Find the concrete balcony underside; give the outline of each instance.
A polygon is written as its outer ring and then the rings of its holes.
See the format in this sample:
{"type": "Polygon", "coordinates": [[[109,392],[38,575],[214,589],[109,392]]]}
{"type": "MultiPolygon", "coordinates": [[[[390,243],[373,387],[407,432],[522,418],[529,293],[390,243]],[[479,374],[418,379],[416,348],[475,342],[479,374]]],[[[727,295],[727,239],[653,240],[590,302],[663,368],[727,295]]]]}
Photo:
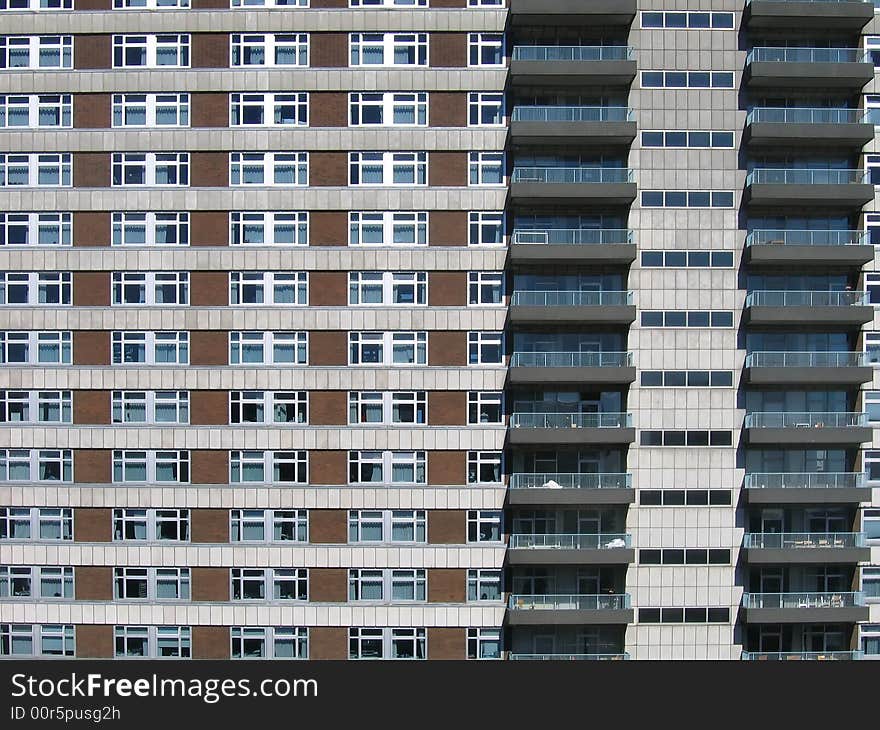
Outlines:
{"type": "Polygon", "coordinates": [[[542,306],[514,305],[509,308],[509,319],[512,324],[552,324],[557,323],[574,324],[585,323],[601,325],[610,324],[628,325],[634,323],[636,316],[636,308],[632,305],[559,306],[542,306]]]}
{"type": "MultiPolygon", "coordinates": [[[[630,264],[636,259],[636,244],[521,244],[513,243],[510,247],[510,261],[514,264],[572,264],[585,263],[608,264],[630,264]]],[[[873,246],[870,253],[873,257],[873,246]]]]}
{"type": "Polygon", "coordinates": [[[867,245],[800,245],[767,243],[747,246],[745,250],[745,259],[750,266],[788,266],[794,264],[801,266],[828,266],[859,267],[872,261],[874,257],[874,247],[867,245]]]}
{"type": "Polygon", "coordinates": [[[815,326],[828,325],[857,327],[873,320],[874,314],[874,307],[856,305],[824,306],[820,305],[814,306],[763,306],[748,306],[745,311],[745,323],[751,325],[815,326]]]}
{"type": "Polygon", "coordinates": [[[745,561],[752,565],[814,564],[853,564],[870,560],[871,553],[870,548],[851,547],[814,547],[810,548],[744,548],[745,561]]]}
{"type": "Polygon", "coordinates": [[[507,550],[507,563],[512,565],[626,565],[634,562],[634,552],[633,548],[595,549],[548,548],[512,548],[507,550]]]}
{"type": "Polygon", "coordinates": [[[794,123],[753,122],[746,128],[745,141],[750,147],[769,147],[790,146],[815,148],[842,147],[860,148],[874,138],[874,128],[872,124],[794,123]]]}
{"type": "Polygon", "coordinates": [[[745,500],[750,504],[856,504],[871,501],[872,490],[866,487],[840,488],[810,487],[798,488],[787,487],[783,488],[750,488],[741,490],[745,500]]]}
{"type": "Polygon", "coordinates": [[[634,367],[511,367],[508,372],[508,383],[512,385],[546,384],[629,384],[635,381],[636,371],[634,367]]]}
{"type": "Polygon", "coordinates": [[[568,206],[572,205],[600,207],[607,206],[624,206],[632,204],[636,200],[637,188],[636,183],[555,183],[533,182],[513,182],[510,186],[509,196],[512,202],[518,205],[535,206],[568,206]]]}
{"type": "Polygon", "coordinates": [[[776,444],[781,444],[803,446],[838,446],[855,445],[872,440],[872,429],[868,427],[855,426],[843,427],[825,426],[821,427],[792,427],[753,427],[744,429],[745,437],[749,445],[757,445],[772,446],[776,444]]]}
{"type": "MultiPolygon", "coordinates": [[[[510,126],[510,138],[514,145],[526,146],[530,145],[555,146],[599,146],[630,145],[636,137],[637,127],[635,121],[523,121],[513,120],[510,126]]],[[[873,136],[873,126],[870,134],[873,136]]]]}
{"type": "Polygon", "coordinates": [[[585,61],[573,60],[514,60],[510,62],[509,79],[514,86],[542,87],[549,86],[581,87],[610,86],[629,86],[635,78],[638,66],[634,60],[589,60],[585,61]]]}
{"type": "Polygon", "coordinates": [[[509,489],[507,493],[507,504],[512,505],[585,505],[608,504],[632,504],[635,500],[635,490],[630,488],[598,488],[566,489],[538,488],[509,489]]]}
{"type": "Polygon", "coordinates": [[[587,3],[582,0],[511,0],[509,14],[510,21],[514,27],[527,27],[547,25],[560,26],[590,25],[595,26],[628,26],[636,16],[636,0],[591,0],[587,3]]]}
{"type": "Polygon", "coordinates": [[[744,380],[751,385],[856,385],[871,381],[873,377],[873,369],[869,367],[749,367],[744,369],[744,380]]]}
{"type": "Polygon", "coordinates": [[[789,30],[795,28],[813,30],[842,30],[857,31],[864,27],[874,16],[872,3],[850,2],[808,2],[769,0],[752,0],[746,5],[745,22],[750,30],[789,30]]]}
{"type": "Polygon", "coordinates": [[[780,624],[807,623],[854,623],[869,620],[869,608],[865,606],[849,606],[847,607],[803,607],[773,608],[742,608],[740,614],[744,622],[753,624],[766,623],[780,624]]]}
{"type": "Polygon", "coordinates": [[[625,427],[536,428],[529,427],[509,428],[508,435],[508,444],[513,445],[550,445],[554,444],[567,445],[630,444],[635,441],[635,428],[625,427]]]}
{"type": "Polygon", "coordinates": [[[517,609],[506,611],[506,624],[513,626],[564,625],[594,625],[627,624],[632,623],[634,616],[633,609],[601,609],[579,610],[553,609],[517,609]]]}
{"type": "Polygon", "coordinates": [[[746,186],[745,200],[750,206],[775,207],[850,209],[860,207],[874,200],[874,185],[859,183],[837,184],[753,183],[746,186]]]}
{"type": "Polygon", "coordinates": [[[847,90],[859,90],[873,79],[874,73],[873,64],[861,62],[806,62],[784,61],[754,61],[747,66],[746,75],[749,87],[758,89],[767,88],[821,88],[847,90]]]}

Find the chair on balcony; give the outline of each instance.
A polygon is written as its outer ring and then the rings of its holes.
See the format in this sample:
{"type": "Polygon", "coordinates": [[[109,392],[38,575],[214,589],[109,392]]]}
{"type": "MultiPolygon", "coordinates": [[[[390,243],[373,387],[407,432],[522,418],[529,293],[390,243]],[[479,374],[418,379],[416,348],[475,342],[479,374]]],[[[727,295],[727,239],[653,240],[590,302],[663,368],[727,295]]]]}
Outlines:
{"type": "Polygon", "coordinates": [[[844,605],[844,601],[842,596],[836,594],[831,597],[830,602],[830,606],[836,608],[842,608],[844,605]]]}

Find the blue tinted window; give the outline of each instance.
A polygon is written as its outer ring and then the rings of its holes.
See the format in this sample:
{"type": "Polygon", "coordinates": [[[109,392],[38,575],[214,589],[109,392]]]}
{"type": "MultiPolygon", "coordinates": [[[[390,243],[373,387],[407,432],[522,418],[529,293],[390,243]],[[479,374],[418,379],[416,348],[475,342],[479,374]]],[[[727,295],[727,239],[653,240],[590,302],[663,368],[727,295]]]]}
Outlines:
{"type": "Polygon", "coordinates": [[[733,207],[733,192],[728,192],[720,191],[712,193],[712,207],[733,207]]]}
{"type": "Polygon", "coordinates": [[[664,265],[663,252],[661,251],[651,251],[649,252],[642,252],[641,259],[641,263],[643,267],[655,267],[664,265]]]}
{"type": "Polygon", "coordinates": [[[641,325],[644,327],[658,327],[663,326],[663,312],[647,311],[643,311],[641,314],[641,325]]]}
{"type": "Polygon", "coordinates": [[[719,88],[733,88],[734,82],[734,76],[733,72],[714,72],[712,75],[712,86],[719,88]]]}
{"type": "Polygon", "coordinates": [[[733,132],[712,132],[712,139],[711,146],[722,148],[733,148],[734,144],[734,136],[733,132]]]}
{"type": "Polygon", "coordinates": [[[708,387],[710,384],[710,376],[708,371],[689,371],[687,374],[687,385],[691,387],[708,387]]]}
{"type": "Polygon", "coordinates": [[[669,267],[685,267],[687,264],[687,256],[686,252],[670,251],[666,253],[665,265],[669,267]]]}
{"type": "Polygon", "coordinates": [[[662,28],[664,25],[662,12],[642,12],[642,28],[662,28]]]}
{"type": "Polygon", "coordinates": [[[693,191],[688,194],[688,203],[689,207],[709,207],[710,201],[710,193],[706,191],[693,191]]]}
{"type": "Polygon", "coordinates": [[[687,132],[666,132],[666,146],[671,147],[687,147],[687,132]]]}
{"type": "Polygon", "coordinates": [[[695,267],[708,267],[710,264],[710,257],[709,252],[703,252],[690,252],[688,255],[688,266],[695,267]]]}
{"type": "Polygon", "coordinates": [[[642,145],[645,147],[663,147],[663,132],[642,132],[642,145]]]}
{"type": "Polygon", "coordinates": [[[712,27],[718,29],[732,29],[734,26],[734,17],[733,13],[723,12],[712,13],[712,27]]]}
{"type": "Polygon", "coordinates": [[[663,385],[663,371],[643,371],[641,374],[641,385],[645,387],[657,387],[663,385]]]}
{"type": "Polygon", "coordinates": [[[708,327],[710,321],[709,312],[705,311],[692,311],[688,313],[688,326],[693,327],[708,327]]]}
{"type": "Polygon", "coordinates": [[[668,12],[665,14],[666,28],[687,28],[687,14],[683,12],[668,12]]]}
{"type": "Polygon", "coordinates": [[[713,371],[711,374],[711,386],[726,387],[732,386],[733,382],[733,375],[731,371],[713,371]]]}
{"type": "Polygon", "coordinates": [[[666,72],[666,86],[670,88],[686,88],[688,83],[687,80],[687,72],[666,72]]]}
{"type": "Polygon", "coordinates": [[[683,191],[668,191],[665,195],[665,203],[666,207],[685,207],[687,204],[687,193],[683,191]]]}
{"type": "Polygon", "coordinates": [[[642,77],[642,86],[646,88],[659,88],[664,86],[664,76],[663,72],[643,72],[642,77]]]}
{"type": "Polygon", "coordinates": [[[663,207],[663,191],[642,191],[642,199],[641,203],[643,207],[663,207]]]}
{"type": "Polygon", "coordinates": [[[711,136],[709,132],[689,132],[688,146],[693,147],[711,147],[711,136]]]}
{"type": "Polygon", "coordinates": [[[733,327],[733,316],[732,312],[717,311],[712,313],[712,327],[733,327]]]}
{"type": "Polygon", "coordinates": [[[664,384],[668,387],[678,387],[685,386],[686,382],[686,375],[684,371],[666,371],[664,377],[664,384]]]}
{"type": "Polygon", "coordinates": [[[717,267],[732,267],[734,262],[733,252],[724,251],[722,252],[712,252],[711,261],[712,259],[712,266],[717,267]]]}
{"type": "Polygon", "coordinates": [[[710,28],[710,13],[695,12],[689,14],[689,20],[688,24],[690,28],[710,28]]]}
{"type": "Polygon", "coordinates": [[[684,327],[687,323],[687,313],[683,311],[669,311],[665,313],[665,319],[664,324],[668,327],[684,327]]]}
{"type": "Polygon", "coordinates": [[[693,88],[710,88],[710,72],[690,72],[689,86],[693,88]]]}

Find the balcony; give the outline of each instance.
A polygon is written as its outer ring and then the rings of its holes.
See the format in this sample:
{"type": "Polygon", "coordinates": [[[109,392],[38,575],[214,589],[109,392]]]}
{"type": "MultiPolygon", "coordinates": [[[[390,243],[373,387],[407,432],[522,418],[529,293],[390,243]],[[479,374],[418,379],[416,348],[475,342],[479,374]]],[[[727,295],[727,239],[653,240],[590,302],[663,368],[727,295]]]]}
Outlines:
{"type": "Polygon", "coordinates": [[[513,27],[556,26],[629,26],[634,18],[636,11],[636,0],[590,0],[586,3],[582,0],[511,0],[509,15],[513,27]]]}
{"type": "Polygon", "coordinates": [[[512,653],[508,655],[508,660],[528,660],[551,661],[578,661],[582,660],[591,661],[616,660],[629,660],[630,656],[626,651],[621,653],[585,654],[581,653],[567,654],[563,653],[541,654],[512,653]]]}
{"type": "Polygon", "coordinates": [[[744,380],[751,385],[857,385],[873,380],[873,369],[868,363],[866,354],[862,352],[775,352],[750,352],[745,359],[744,380]]]}
{"type": "Polygon", "coordinates": [[[871,489],[865,485],[865,474],[860,472],[790,473],[753,473],[746,474],[744,482],[744,497],[751,504],[850,504],[871,501],[871,489]]]}
{"type": "Polygon", "coordinates": [[[855,446],[872,439],[872,430],[868,425],[866,413],[817,412],[756,412],[746,415],[744,423],[744,435],[750,446],[773,446],[779,444],[809,447],[855,446]]]}
{"type": "Polygon", "coordinates": [[[786,30],[797,29],[827,31],[860,31],[874,16],[872,0],[747,0],[745,22],[750,30],[786,30]]]}
{"type": "Polygon", "coordinates": [[[822,533],[748,533],[744,535],[743,546],[747,560],[751,565],[764,564],[819,564],[823,563],[852,564],[870,559],[870,549],[866,547],[864,533],[822,533]]]}
{"type": "Polygon", "coordinates": [[[636,198],[636,186],[632,169],[619,167],[515,167],[511,175],[510,196],[515,203],[528,206],[543,205],[613,206],[630,205],[636,198]]]}
{"type": "Polygon", "coordinates": [[[798,209],[851,209],[860,208],[874,199],[874,186],[868,183],[864,169],[805,169],[783,168],[757,168],[748,173],[746,180],[746,201],[752,206],[793,208],[798,209]]]}
{"type": "Polygon", "coordinates": [[[625,624],[632,622],[633,612],[629,594],[581,594],[575,595],[553,594],[510,594],[506,619],[508,625],[546,625],[625,624]]]}
{"type": "Polygon", "coordinates": [[[509,565],[566,565],[579,564],[626,565],[634,561],[634,551],[631,546],[631,536],[627,534],[590,534],[511,534],[507,553],[509,565]]]}
{"type": "Polygon", "coordinates": [[[865,604],[864,595],[860,592],[790,592],[788,593],[745,593],[742,600],[743,620],[748,623],[820,623],[824,622],[851,623],[868,620],[869,611],[865,604]]]}
{"type": "Polygon", "coordinates": [[[635,78],[637,69],[633,48],[621,45],[611,45],[605,46],[519,45],[514,47],[510,64],[510,77],[513,84],[523,86],[572,86],[580,88],[595,86],[629,86],[635,78]]]}
{"type": "Polygon", "coordinates": [[[841,266],[860,267],[874,259],[874,248],[865,232],[861,231],[835,230],[762,230],[752,230],[746,238],[745,259],[752,266],[841,266]]]}
{"type": "Polygon", "coordinates": [[[510,384],[522,385],[563,384],[599,385],[610,384],[629,384],[634,382],[636,375],[631,353],[627,352],[514,352],[511,356],[508,377],[510,384]]]}
{"type": "Polygon", "coordinates": [[[838,108],[802,108],[761,107],[750,110],[746,120],[746,140],[750,147],[768,147],[795,146],[799,148],[848,148],[858,150],[874,138],[874,126],[866,121],[864,112],[856,109],[838,108]]]}
{"type": "Polygon", "coordinates": [[[631,474],[625,473],[515,473],[510,476],[507,499],[509,505],[571,505],[594,504],[629,504],[634,502],[631,474]]]}
{"type": "Polygon", "coordinates": [[[629,265],[634,261],[636,256],[636,248],[632,231],[627,229],[521,229],[513,231],[510,249],[510,261],[515,264],[584,264],[588,263],[629,265]]]}
{"type": "Polygon", "coordinates": [[[636,312],[631,291],[514,291],[511,297],[509,317],[512,324],[570,324],[629,325],[635,320],[636,312]]]}
{"type": "Polygon", "coordinates": [[[867,293],[859,291],[752,291],[747,294],[745,302],[746,323],[750,325],[820,326],[825,325],[845,327],[856,327],[873,320],[874,308],[869,303],[867,293]]]}
{"type": "Polygon", "coordinates": [[[861,659],[864,654],[860,651],[837,651],[815,652],[744,652],[742,654],[742,660],[771,660],[775,661],[788,660],[822,661],[855,660],[861,659]]]}
{"type": "Polygon", "coordinates": [[[631,414],[625,413],[529,413],[511,413],[508,435],[508,440],[511,445],[626,445],[634,442],[635,436],[631,414]]]}
{"type": "Polygon", "coordinates": [[[513,111],[510,128],[511,139],[514,145],[558,145],[593,146],[630,145],[636,136],[636,124],[632,110],[625,107],[597,106],[516,106],[513,111]]]}
{"type": "Polygon", "coordinates": [[[873,80],[874,68],[865,49],[854,48],[765,47],[755,47],[749,53],[746,60],[746,70],[748,85],[753,88],[825,88],[839,90],[858,91],[866,84],[873,80]]]}

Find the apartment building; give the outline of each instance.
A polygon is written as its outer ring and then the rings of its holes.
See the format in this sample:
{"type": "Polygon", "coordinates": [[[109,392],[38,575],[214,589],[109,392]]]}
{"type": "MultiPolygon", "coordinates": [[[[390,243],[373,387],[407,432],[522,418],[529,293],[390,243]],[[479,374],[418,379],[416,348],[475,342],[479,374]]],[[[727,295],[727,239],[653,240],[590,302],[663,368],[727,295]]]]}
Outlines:
{"type": "Polygon", "coordinates": [[[875,183],[880,185],[880,87],[880,30],[873,3],[858,0],[200,0],[0,0],[0,657],[283,659],[867,659],[880,654],[880,334],[875,183]]]}

